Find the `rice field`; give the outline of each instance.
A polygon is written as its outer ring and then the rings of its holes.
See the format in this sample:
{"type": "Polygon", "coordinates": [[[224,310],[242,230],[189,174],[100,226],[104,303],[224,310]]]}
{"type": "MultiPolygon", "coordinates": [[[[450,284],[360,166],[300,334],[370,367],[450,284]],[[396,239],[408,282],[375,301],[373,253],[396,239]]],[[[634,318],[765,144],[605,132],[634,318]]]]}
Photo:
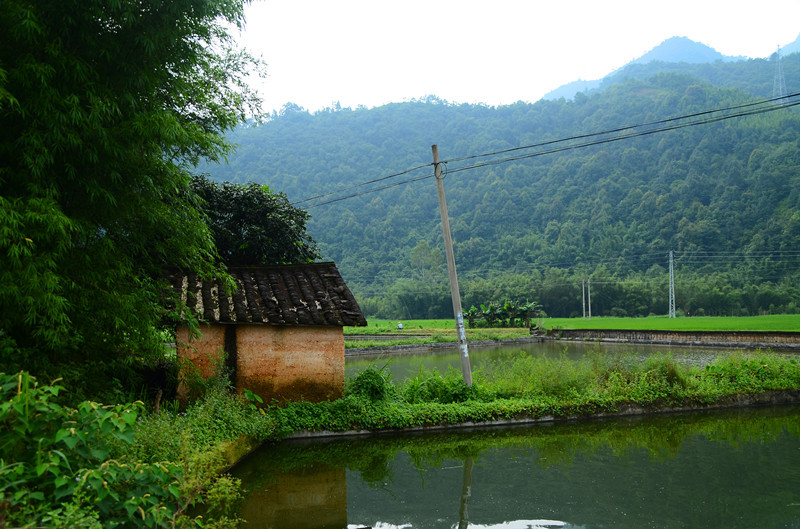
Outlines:
{"type": "MultiPolygon", "coordinates": [[[[676,330],[699,331],[800,331],[800,314],[773,315],[738,317],[683,317],[670,319],[665,316],[638,318],[595,317],[590,320],[581,318],[544,318],[539,321],[544,329],[585,329],[676,330]]],[[[419,320],[406,320],[402,321],[369,319],[367,327],[345,327],[345,334],[394,334],[403,335],[444,333],[455,332],[454,319],[419,320]],[[398,328],[399,322],[403,324],[402,330],[398,328]]],[[[468,333],[482,333],[492,336],[496,339],[517,337],[528,333],[527,329],[515,328],[497,328],[493,329],[480,328],[472,330],[468,329],[468,333]]]]}

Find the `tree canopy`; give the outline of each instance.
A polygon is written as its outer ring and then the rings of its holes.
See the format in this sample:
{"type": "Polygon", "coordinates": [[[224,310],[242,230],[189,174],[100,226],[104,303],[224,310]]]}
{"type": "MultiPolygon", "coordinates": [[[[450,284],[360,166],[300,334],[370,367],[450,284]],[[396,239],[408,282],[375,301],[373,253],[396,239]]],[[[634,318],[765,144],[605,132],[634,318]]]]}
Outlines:
{"type": "Polygon", "coordinates": [[[267,185],[252,183],[247,184],[217,183],[198,175],[193,180],[193,188],[202,201],[201,208],[207,216],[208,224],[212,231],[216,248],[223,263],[229,266],[244,266],[274,264],[287,264],[309,262],[319,257],[316,244],[306,232],[306,223],[310,216],[307,212],[290,204],[285,194],[274,192],[267,185]]]}
{"type": "Polygon", "coordinates": [[[243,2],[226,0],[119,0],[4,0],[0,26],[3,42],[0,48],[0,342],[47,357],[104,355],[134,351],[141,353],[158,346],[156,328],[165,316],[163,272],[169,268],[184,268],[207,274],[216,273],[213,240],[191,188],[191,171],[198,160],[217,160],[230,149],[222,134],[258,110],[258,101],[247,88],[244,78],[258,62],[234,47],[230,31],[243,24],[243,2]]]}
{"type": "MultiPolygon", "coordinates": [[[[668,252],[675,250],[677,310],[692,314],[747,314],[800,310],[797,287],[800,231],[800,141],[800,117],[796,108],[773,106],[773,112],[710,123],[524,158],[536,148],[476,159],[471,156],[754,102],[770,95],[774,73],[769,61],[755,60],[718,65],[689,65],[686,73],[657,73],[644,79],[628,79],[571,100],[542,101],[495,107],[449,103],[431,98],[368,109],[339,109],[309,113],[295,108],[276,114],[262,126],[237,129],[230,138],[241,146],[225,166],[206,166],[212,178],[236,181],[256,180],[285,191],[292,202],[323,195],[323,199],[303,202],[313,215],[308,226],[325,259],[334,260],[368,314],[391,318],[450,316],[446,287],[438,284],[432,270],[421,267],[422,248],[442,249],[436,191],[430,175],[430,146],[436,143],[449,171],[445,183],[463,307],[493,302],[538,300],[550,316],[581,315],[581,282],[591,277],[594,314],[667,314],[668,252]],[[714,85],[694,74],[707,69],[714,85]]],[[[784,58],[787,86],[800,84],[800,54],[784,58]]],[[[435,269],[444,274],[443,262],[435,269]]]]}

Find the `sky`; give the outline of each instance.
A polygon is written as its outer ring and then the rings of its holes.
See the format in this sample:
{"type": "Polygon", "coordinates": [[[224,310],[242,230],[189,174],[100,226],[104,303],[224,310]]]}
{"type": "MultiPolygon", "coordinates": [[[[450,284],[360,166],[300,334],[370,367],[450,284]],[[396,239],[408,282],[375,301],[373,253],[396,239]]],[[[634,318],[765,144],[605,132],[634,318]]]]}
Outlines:
{"type": "Polygon", "coordinates": [[[673,36],[687,37],[731,56],[768,57],[779,47],[793,42],[800,33],[800,0],[743,1],[739,0],[675,0],[654,2],[649,0],[479,0],[253,0],[246,9],[246,29],[239,37],[240,43],[267,63],[267,77],[252,82],[262,96],[266,112],[279,111],[288,101],[313,112],[339,103],[342,107],[371,107],[433,95],[453,103],[481,103],[495,107],[520,101],[535,102],[551,90],[572,81],[599,79],[673,36]]]}

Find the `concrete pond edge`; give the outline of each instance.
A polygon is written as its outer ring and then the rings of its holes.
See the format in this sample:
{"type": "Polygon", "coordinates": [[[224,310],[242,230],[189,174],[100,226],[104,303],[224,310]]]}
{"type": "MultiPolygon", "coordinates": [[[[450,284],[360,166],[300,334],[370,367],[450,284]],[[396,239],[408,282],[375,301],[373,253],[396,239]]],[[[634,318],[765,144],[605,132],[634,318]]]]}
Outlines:
{"type": "MultiPolygon", "coordinates": [[[[714,404],[667,407],[647,407],[632,403],[619,404],[616,411],[605,411],[592,414],[559,416],[554,415],[485,421],[421,426],[396,429],[332,431],[327,430],[313,431],[299,431],[281,440],[324,439],[322,438],[388,435],[412,433],[438,432],[452,430],[532,425],[536,424],[635,416],[717,410],[721,409],[800,404],[800,389],[794,390],[773,391],[754,394],[738,394],[724,398],[714,404]]],[[[413,354],[421,352],[435,352],[453,348],[456,342],[440,342],[427,344],[398,345],[381,347],[345,349],[345,356],[375,356],[387,353],[413,354]]],[[[246,437],[223,443],[223,454],[227,470],[233,467],[243,458],[263,444],[246,437]]],[[[560,339],[553,337],[532,336],[507,339],[485,340],[469,342],[469,347],[490,347],[520,343],[533,343],[545,341],[578,341],[570,339],[560,339]]],[[[774,348],[776,344],[730,343],[669,343],[642,340],[637,342],[623,341],[627,343],[646,343],[664,345],[697,345],[719,347],[774,348]]],[[[589,341],[611,341],[594,339],[589,341]]]]}
{"type": "Polygon", "coordinates": [[[738,394],[720,399],[718,402],[706,405],[666,406],[654,407],[641,405],[634,403],[620,403],[615,411],[606,411],[590,414],[556,415],[547,415],[539,417],[528,417],[513,419],[503,419],[484,421],[470,421],[453,424],[430,425],[393,429],[333,431],[326,430],[312,431],[305,430],[297,432],[284,439],[288,440],[400,434],[405,433],[434,432],[463,429],[502,427],[585,420],[690,412],[752,407],[791,405],[800,404],[800,389],[794,390],[783,390],[749,394],[738,394]]]}
{"type": "Polygon", "coordinates": [[[718,402],[706,405],[664,406],[657,407],[645,406],[630,402],[617,405],[617,411],[605,411],[591,414],[551,415],[482,421],[467,421],[462,423],[429,425],[394,429],[333,431],[329,430],[302,430],[280,440],[261,443],[245,436],[222,443],[225,466],[222,472],[228,471],[251,453],[264,444],[276,442],[354,437],[383,436],[413,433],[434,433],[446,431],[522,426],[575,421],[584,421],[639,416],[698,412],[738,408],[795,405],[800,404],[800,389],[771,391],[751,394],[738,394],[722,398],[718,402]]]}

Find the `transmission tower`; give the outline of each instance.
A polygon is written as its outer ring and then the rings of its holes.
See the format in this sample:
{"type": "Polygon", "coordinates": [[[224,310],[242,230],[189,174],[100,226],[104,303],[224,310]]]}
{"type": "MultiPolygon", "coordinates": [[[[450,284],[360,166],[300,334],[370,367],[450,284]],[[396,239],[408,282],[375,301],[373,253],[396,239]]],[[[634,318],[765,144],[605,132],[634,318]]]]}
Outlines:
{"type": "Polygon", "coordinates": [[[672,249],[669,253],[669,313],[668,318],[676,318],[675,305],[674,277],[673,252],[672,249]]]}
{"type": "MultiPolygon", "coordinates": [[[[776,64],[772,96],[773,99],[786,97],[787,93],[780,50],[780,46],[774,55],[776,64]]],[[[785,100],[780,103],[784,104],[785,100]]]]}

